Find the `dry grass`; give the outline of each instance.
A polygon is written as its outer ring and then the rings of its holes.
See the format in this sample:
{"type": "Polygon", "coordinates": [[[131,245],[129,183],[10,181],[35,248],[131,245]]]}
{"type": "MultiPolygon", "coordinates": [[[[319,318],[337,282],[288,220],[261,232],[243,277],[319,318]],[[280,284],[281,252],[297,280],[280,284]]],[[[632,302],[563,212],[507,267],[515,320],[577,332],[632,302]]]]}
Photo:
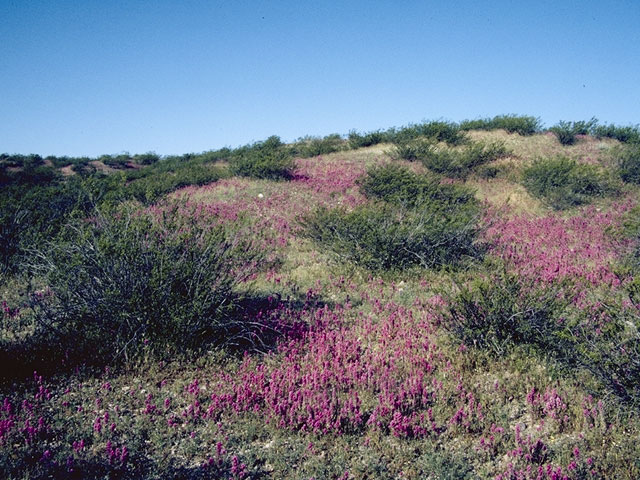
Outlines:
{"type": "Polygon", "coordinates": [[[469,137],[474,141],[503,141],[508,149],[514,152],[513,156],[523,162],[527,163],[539,158],[552,157],[561,155],[584,162],[606,162],[610,157],[611,153],[620,144],[617,140],[609,139],[598,139],[586,136],[580,136],[576,144],[569,146],[562,146],[552,133],[546,133],[529,136],[524,136],[514,133],[508,133],[502,129],[493,131],[469,131],[469,137]]]}

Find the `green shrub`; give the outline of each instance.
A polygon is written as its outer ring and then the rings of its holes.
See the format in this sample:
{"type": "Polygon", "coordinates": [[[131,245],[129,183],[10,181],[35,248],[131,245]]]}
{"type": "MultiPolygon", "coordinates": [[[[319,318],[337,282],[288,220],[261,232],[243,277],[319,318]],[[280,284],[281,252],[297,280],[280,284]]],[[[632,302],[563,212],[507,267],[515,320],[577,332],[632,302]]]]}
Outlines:
{"type": "Polygon", "coordinates": [[[360,182],[361,188],[367,196],[385,200],[359,206],[354,210],[319,208],[302,219],[303,233],[319,245],[328,249],[339,259],[375,271],[403,269],[416,265],[431,267],[458,264],[464,258],[476,256],[481,252],[475,240],[478,230],[478,207],[470,191],[462,188],[437,185],[434,180],[413,174],[405,169],[391,166],[374,169],[360,182]]]}
{"type": "Polygon", "coordinates": [[[515,346],[522,346],[534,349],[539,355],[551,357],[572,372],[574,367],[588,370],[598,382],[624,402],[638,406],[640,402],[640,315],[635,307],[626,307],[617,301],[600,303],[599,312],[592,308],[581,310],[573,304],[565,294],[563,285],[541,285],[504,272],[491,272],[488,277],[478,278],[461,286],[448,305],[443,326],[467,345],[489,350],[498,355],[503,355],[515,346]]]}
{"type": "Polygon", "coordinates": [[[119,155],[103,155],[97,159],[109,167],[116,169],[128,168],[130,163],[132,159],[129,154],[121,154],[119,155]]]}
{"type": "Polygon", "coordinates": [[[609,125],[599,125],[594,128],[593,133],[596,137],[603,138],[612,138],[624,143],[632,143],[636,144],[640,143],[640,126],[628,126],[624,127],[611,124],[609,125]]]}
{"type": "Polygon", "coordinates": [[[475,173],[479,178],[486,179],[491,179],[495,178],[500,174],[501,170],[500,168],[495,166],[489,165],[483,165],[477,169],[475,173]]]}
{"type": "Polygon", "coordinates": [[[474,201],[474,192],[468,188],[458,185],[440,183],[441,178],[433,175],[419,175],[405,167],[393,164],[371,168],[364,177],[358,180],[361,192],[368,197],[411,208],[429,201],[435,201],[450,205],[470,203],[474,201]]]}
{"type": "Polygon", "coordinates": [[[434,144],[429,145],[425,144],[421,145],[421,150],[418,157],[426,167],[435,172],[454,178],[465,178],[476,168],[481,165],[491,162],[508,154],[503,142],[496,142],[487,144],[479,142],[473,142],[460,150],[455,150],[438,147],[434,144]]]}
{"type": "Polygon", "coordinates": [[[640,184],[640,143],[636,145],[629,145],[621,151],[618,159],[619,165],[619,172],[623,181],[630,183],[640,184]]]}
{"type": "Polygon", "coordinates": [[[36,154],[23,155],[19,154],[14,154],[12,155],[4,153],[0,155],[0,168],[12,167],[16,168],[33,169],[37,167],[42,166],[44,162],[41,156],[36,154]]]}
{"type": "Polygon", "coordinates": [[[272,136],[263,142],[259,142],[250,146],[242,147],[235,152],[230,161],[230,170],[235,175],[275,180],[291,178],[295,165],[293,159],[278,136],[272,136]]]}
{"type": "Polygon", "coordinates": [[[597,125],[597,119],[593,118],[589,121],[582,121],[572,122],[562,121],[548,130],[555,134],[559,141],[563,145],[571,145],[575,143],[576,139],[576,135],[586,135],[592,132],[597,125]]]}
{"type": "Polygon", "coordinates": [[[433,139],[423,138],[416,138],[418,139],[409,140],[401,142],[397,142],[388,153],[393,159],[402,159],[410,161],[417,161],[421,160],[429,155],[437,148],[436,143],[433,139]]]}
{"type": "Polygon", "coordinates": [[[329,248],[337,258],[371,270],[378,271],[408,268],[415,265],[420,265],[428,268],[459,263],[463,257],[475,256],[478,252],[475,243],[477,225],[472,212],[451,214],[432,208],[424,207],[410,210],[384,203],[370,205],[363,205],[350,212],[340,209],[331,209],[321,208],[306,217],[302,222],[306,235],[320,245],[329,248]]]}
{"type": "Polygon", "coordinates": [[[351,149],[355,149],[367,147],[382,143],[388,142],[389,140],[387,133],[380,130],[362,134],[359,133],[353,130],[348,133],[348,144],[351,149]]]}
{"type": "Polygon", "coordinates": [[[616,188],[612,180],[601,169],[594,165],[579,164],[574,160],[564,157],[539,160],[525,170],[523,174],[523,183],[530,193],[547,201],[554,209],[562,209],[580,205],[590,202],[593,197],[605,195],[609,193],[616,193],[616,188]]]}
{"type": "Polygon", "coordinates": [[[139,165],[151,165],[160,161],[160,156],[153,152],[148,152],[144,154],[137,154],[132,157],[132,161],[139,165]]]}
{"type": "Polygon", "coordinates": [[[128,210],[111,213],[109,218],[98,213],[90,222],[75,222],[63,237],[32,253],[30,268],[32,274],[44,279],[54,294],[36,303],[35,314],[40,334],[52,335],[51,340],[77,354],[92,351],[92,357],[116,361],[127,360],[149,351],[162,357],[211,343],[222,343],[243,332],[242,323],[229,315],[234,305],[234,288],[257,270],[262,262],[262,255],[252,243],[227,227],[220,226],[207,228],[182,221],[176,213],[163,214],[160,218],[128,210]]]}
{"type": "Polygon", "coordinates": [[[92,200],[83,187],[83,180],[75,177],[65,179],[51,167],[37,167],[13,173],[6,177],[6,182],[0,190],[0,273],[18,272],[26,250],[56,235],[63,227],[69,217],[75,214],[81,215],[90,205],[92,200]]]}
{"type": "Polygon", "coordinates": [[[299,156],[305,158],[331,153],[343,150],[345,147],[345,140],[338,134],[332,134],[324,137],[304,137],[296,141],[290,148],[291,153],[295,156],[299,156]]]}
{"type": "Polygon", "coordinates": [[[205,165],[198,162],[188,162],[171,171],[165,170],[157,171],[153,174],[145,176],[129,182],[118,189],[114,189],[110,194],[110,198],[118,198],[122,200],[135,199],[145,204],[150,204],[156,202],[160,197],[185,186],[192,185],[203,185],[214,182],[227,175],[223,169],[215,166],[205,165]]]}
{"type": "Polygon", "coordinates": [[[77,167],[75,168],[81,169],[84,167],[88,166],[91,161],[90,157],[86,157],[52,156],[48,156],[44,159],[51,163],[54,167],[58,168],[62,168],[68,166],[77,167]]]}
{"type": "Polygon", "coordinates": [[[517,344],[528,344],[539,347],[552,342],[546,337],[553,337],[559,330],[557,323],[565,306],[559,299],[559,292],[557,288],[541,288],[530,282],[526,283],[515,275],[502,272],[501,274],[477,278],[466,284],[459,286],[459,290],[453,297],[448,309],[448,316],[443,326],[463,341],[466,345],[490,349],[494,354],[502,355],[511,347],[517,344]]]}
{"type": "Polygon", "coordinates": [[[517,133],[521,135],[532,135],[539,132],[541,128],[541,124],[540,119],[532,116],[504,115],[499,115],[491,118],[472,120],[466,120],[460,123],[460,129],[464,131],[473,130],[493,130],[502,129],[510,133],[517,133]]]}
{"type": "Polygon", "coordinates": [[[396,144],[404,144],[419,138],[425,138],[437,142],[445,142],[450,145],[461,145],[467,141],[465,133],[461,131],[458,125],[452,122],[438,121],[433,121],[420,124],[412,124],[397,130],[393,129],[388,130],[391,141],[396,144]]]}

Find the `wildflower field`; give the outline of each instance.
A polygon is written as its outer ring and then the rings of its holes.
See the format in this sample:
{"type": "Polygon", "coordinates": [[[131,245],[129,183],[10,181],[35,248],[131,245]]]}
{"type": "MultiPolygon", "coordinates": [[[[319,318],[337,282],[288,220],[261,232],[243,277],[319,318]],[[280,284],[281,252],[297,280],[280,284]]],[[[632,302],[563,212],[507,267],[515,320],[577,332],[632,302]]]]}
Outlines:
{"type": "Polygon", "coordinates": [[[566,121],[546,130],[535,118],[508,115],[458,123],[430,122],[382,131],[303,138],[288,145],[276,137],[242,147],[167,158],[151,154],[87,159],[0,154],[0,301],[0,477],[10,479],[83,478],[280,479],[640,479],[640,157],[639,128],[566,121]]]}

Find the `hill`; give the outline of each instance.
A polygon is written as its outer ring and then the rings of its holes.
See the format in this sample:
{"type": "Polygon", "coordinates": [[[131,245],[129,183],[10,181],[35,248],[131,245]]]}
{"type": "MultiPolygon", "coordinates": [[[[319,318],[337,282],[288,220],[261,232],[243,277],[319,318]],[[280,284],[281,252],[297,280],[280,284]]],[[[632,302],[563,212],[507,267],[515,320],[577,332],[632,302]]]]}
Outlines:
{"type": "Polygon", "coordinates": [[[639,246],[640,150],[638,128],[569,121],[544,130],[535,118],[508,115],[459,123],[429,122],[384,131],[304,138],[287,145],[277,137],[241,147],[166,158],[154,154],[86,159],[0,155],[0,244],[2,252],[0,358],[0,469],[9,478],[272,478],[276,479],[453,478],[540,479],[639,478],[640,343],[639,246]]]}

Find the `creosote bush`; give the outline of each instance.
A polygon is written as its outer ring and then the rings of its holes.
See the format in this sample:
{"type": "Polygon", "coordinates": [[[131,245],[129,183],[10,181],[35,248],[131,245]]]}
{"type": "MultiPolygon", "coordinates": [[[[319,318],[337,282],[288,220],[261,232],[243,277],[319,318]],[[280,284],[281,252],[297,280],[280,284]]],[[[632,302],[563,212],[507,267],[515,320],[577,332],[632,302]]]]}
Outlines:
{"type": "Polygon", "coordinates": [[[102,358],[116,362],[138,357],[145,351],[162,357],[211,343],[221,344],[242,332],[242,326],[230,314],[235,302],[234,288],[260,269],[264,257],[252,243],[230,228],[221,226],[205,227],[185,221],[170,213],[156,219],[151,215],[124,209],[106,216],[98,212],[91,220],[74,223],[63,237],[32,254],[31,271],[50,286],[51,296],[35,297],[34,312],[38,333],[49,337],[75,353],[92,351],[92,358],[102,358]]]}
{"type": "Polygon", "coordinates": [[[425,138],[437,142],[445,142],[450,145],[460,145],[467,142],[467,138],[465,134],[456,123],[443,121],[432,121],[419,124],[412,124],[397,130],[393,129],[389,131],[391,141],[396,144],[402,144],[418,138],[425,138]]]}
{"type": "Polygon", "coordinates": [[[359,133],[353,129],[348,135],[348,144],[351,149],[355,149],[372,146],[390,141],[389,135],[385,132],[379,130],[366,133],[359,133]]]}
{"type": "Polygon", "coordinates": [[[434,172],[453,178],[466,178],[473,170],[482,165],[492,162],[509,154],[503,142],[484,143],[480,142],[472,142],[462,148],[456,149],[446,148],[431,140],[423,138],[396,145],[390,154],[393,158],[400,158],[411,161],[420,161],[428,168],[434,172]]]}
{"type": "Polygon", "coordinates": [[[339,259],[375,271],[402,269],[417,265],[429,268],[457,264],[464,258],[478,256],[480,249],[476,243],[478,208],[471,190],[461,186],[441,185],[438,178],[414,173],[405,168],[394,165],[372,168],[359,182],[362,192],[374,201],[357,207],[353,210],[319,208],[302,219],[304,234],[321,246],[327,248],[339,259]]]}
{"type": "Polygon", "coordinates": [[[590,202],[593,197],[617,193],[617,187],[608,175],[595,165],[579,164],[575,160],[564,157],[539,160],[525,170],[523,174],[523,183],[530,193],[545,200],[555,209],[562,209],[580,205],[590,202]]]}
{"type": "Polygon", "coordinates": [[[592,132],[594,136],[601,138],[613,138],[623,143],[632,144],[640,144],[640,126],[617,126],[613,124],[607,125],[599,125],[595,126],[592,132]]]}
{"type": "Polygon", "coordinates": [[[405,167],[394,164],[388,164],[370,169],[365,176],[358,180],[361,192],[367,197],[381,200],[398,205],[408,207],[416,207],[427,201],[433,201],[452,205],[473,202],[474,192],[470,189],[461,185],[441,183],[441,177],[436,175],[421,175],[414,172],[405,167]]]}
{"type": "Polygon", "coordinates": [[[352,210],[319,208],[302,220],[305,235],[313,240],[319,245],[327,248],[339,259],[373,271],[399,270],[419,265],[427,268],[458,264],[463,258],[476,256],[479,250],[475,242],[478,229],[475,216],[476,210],[468,207],[452,213],[437,207],[435,202],[427,202],[413,209],[407,209],[382,202],[359,206],[352,210]]]}
{"type": "Polygon", "coordinates": [[[574,122],[562,121],[548,130],[555,134],[559,141],[563,145],[573,145],[576,141],[576,135],[587,135],[593,131],[597,124],[597,118],[593,118],[588,121],[578,121],[574,122]]]}
{"type": "Polygon", "coordinates": [[[470,120],[466,120],[460,123],[460,128],[462,131],[475,130],[493,130],[502,129],[510,133],[517,133],[521,135],[532,135],[539,132],[542,126],[540,119],[532,116],[504,115],[499,115],[492,118],[470,120]]]}
{"type": "Polygon", "coordinates": [[[230,159],[230,170],[235,175],[275,180],[291,178],[295,165],[291,154],[279,137],[275,136],[271,136],[266,141],[254,143],[253,145],[242,147],[234,151],[230,159]]]}
{"type": "Polygon", "coordinates": [[[510,348],[517,344],[529,344],[535,346],[542,346],[552,338],[560,329],[557,322],[565,306],[559,298],[559,288],[541,288],[532,282],[525,283],[515,275],[502,272],[498,275],[477,278],[460,286],[448,308],[448,314],[444,327],[453,333],[467,345],[491,349],[495,354],[502,355],[510,348]]]}
{"type": "Polygon", "coordinates": [[[428,156],[429,156],[436,147],[437,143],[433,139],[425,138],[419,138],[406,141],[397,142],[394,146],[388,153],[393,159],[402,159],[410,161],[419,161],[428,156]]]}
{"type": "Polygon", "coordinates": [[[317,156],[344,150],[346,146],[346,141],[338,134],[333,134],[323,137],[315,137],[309,136],[298,139],[295,143],[290,146],[290,151],[292,155],[305,158],[317,156]]]}
{"type": "Polygon", "coordinates": [[[629,145],[622,149],[619,155],[618,161],[620,176],[624,182],[640,184],[640,143],[633,145],[629,145]]]}
{"type": "Polygon", "coordinates": [[[449,312],[442,325],[469,346],[490,350],[495,354],[504,355],[516,346],[533,348],[540,355],[554,359],[567,369],[577,368],[589,371],[600,384],[628,405],[638,406],[640,402],[640,314],[636,306],[625,306],[619,303],[607,304],[597,303],[587,308],[579,308],[571,300],[571,284],[543,285],[503,271],[493,273],[460,286],[447,308],[449,312]]]}

